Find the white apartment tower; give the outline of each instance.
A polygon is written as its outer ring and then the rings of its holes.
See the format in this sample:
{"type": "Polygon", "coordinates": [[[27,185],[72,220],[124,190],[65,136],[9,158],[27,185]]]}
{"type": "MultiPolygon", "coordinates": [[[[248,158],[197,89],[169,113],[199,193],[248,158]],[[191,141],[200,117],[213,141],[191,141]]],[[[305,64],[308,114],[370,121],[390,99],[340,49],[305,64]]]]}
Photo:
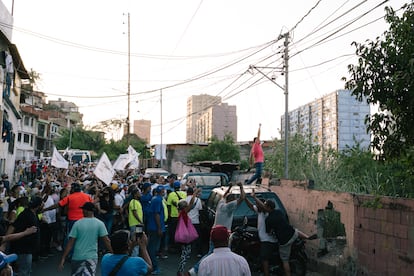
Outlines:
{"type": "Polygon", "coordinates": [[[202,114],[210,107],[221,103],[221,97],[217,96],[213,96],[205,94],[197,95],[190,96],[187,100],[187,107],[186,130],[186,143],[195,143],[197,139],[196,138],[196,125],[197,121],[202,114]]]}
{"type": "MultiPolygon", "coordinates": [[[[289,112],[289,135],[291,136],[297,133],[310,138],[313,143],[320,145],[323,149],[332,148],[340,151],[344,149],[348,146],[352,147],[355,143],[355,141],[360,142],[361,148],[368,148],[370,143],[370,136],[366,130],[365,119],[366,115],[370,114],[370,106],[366,101],[358,102],[349,90],[338,90],[323,97],[289,112]]],[[[284,114],[281,119],[282,138],[284,136],[284,114]]]]}

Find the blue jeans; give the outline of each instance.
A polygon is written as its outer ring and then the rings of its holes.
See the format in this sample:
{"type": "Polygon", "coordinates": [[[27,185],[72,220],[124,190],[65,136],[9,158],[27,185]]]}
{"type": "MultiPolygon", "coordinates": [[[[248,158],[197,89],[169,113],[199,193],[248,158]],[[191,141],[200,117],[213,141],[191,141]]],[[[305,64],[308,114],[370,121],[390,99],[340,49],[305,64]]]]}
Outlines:
{"type": "Polygon", "coordinates": [[[261,178],[262,172],[263,172],[264,164],[263,162],[258,162],[256,163],[255,164],[255,173],[246,183],[246,184],[250,184],[256,180],[260,178],[261,178]]]}
{"type": "Polygon", "coordinates": [[[161,240],[161,238],[156,231],[149,231],[148,233],[149,237],[148,244],[148,251],[153,267],[153,271],[158,271],[159,269],[158,265],[158,261],[156,257],[157,253],[160,248],[161,240]]]}
{"type": "MultiPolygon", "coordinates": [[[[139,255],[139,246],[137,245],[138,246],[134,246],[134,248],[133,248],[131,253],[131,257],[138,257],[139,255]]],[[[136,233],[135,232],[137,226],[135,224],[134,226],[130,226],[130,235],[131,239],[133,239],[132,237],[136,238],[135,237],[136,233]]]]}

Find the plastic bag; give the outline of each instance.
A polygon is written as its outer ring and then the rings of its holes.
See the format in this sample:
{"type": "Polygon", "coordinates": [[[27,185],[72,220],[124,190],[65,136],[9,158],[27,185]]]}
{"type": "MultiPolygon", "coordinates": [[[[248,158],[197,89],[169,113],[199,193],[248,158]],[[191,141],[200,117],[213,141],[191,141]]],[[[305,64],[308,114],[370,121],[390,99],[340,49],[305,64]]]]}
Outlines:
{"type": "Polygon", "coordinates": [[[179,215],[177,226],[175,233],[175,242],[179,243],[188,244],[192,242],[198,238],[198,234],[190,219],[188,217],[187,213],[183,212],[179,215]]]}

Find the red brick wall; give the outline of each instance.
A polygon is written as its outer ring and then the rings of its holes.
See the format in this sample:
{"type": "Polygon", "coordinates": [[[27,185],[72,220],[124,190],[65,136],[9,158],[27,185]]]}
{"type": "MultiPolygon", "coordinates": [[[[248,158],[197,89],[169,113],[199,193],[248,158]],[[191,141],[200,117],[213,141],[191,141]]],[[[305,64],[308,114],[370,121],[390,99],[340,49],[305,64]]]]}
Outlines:
{"type": "MultiPolygon", "coordinates": [[[[281,180],[281,185],[269,187],[278,194],[289,214],[291,224],[307,233],[316,233],[316,223],[318,209],[324,209],[329,200],[333,205],[334,210],[340,212],[341,221],[344,225],[346,234],[346,246],[341,259],[345,261],[349,255],[357,264],[358,275],[414,275],[414,200],[396,198],[354,195],[347,193],[339,193],[307,189],[307,182],[281,180]]],[[[306,242],[312,259],[317,259],[316,254],[318,247],[318,240],[306,242]]]]}

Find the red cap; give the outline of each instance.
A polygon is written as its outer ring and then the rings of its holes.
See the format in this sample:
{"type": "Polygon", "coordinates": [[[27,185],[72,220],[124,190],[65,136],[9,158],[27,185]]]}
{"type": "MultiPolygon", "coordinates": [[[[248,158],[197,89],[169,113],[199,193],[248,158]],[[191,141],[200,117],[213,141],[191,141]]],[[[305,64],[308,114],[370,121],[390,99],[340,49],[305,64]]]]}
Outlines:
{"type": "Polygon", "coordinates": [[[227,228],[225,226],[221,225],[216,225],[211,229],[210,236],[212,242],[219,242],[224,241],[222,242],[228,241],[229,236],[229,232],[227,228]]]}

